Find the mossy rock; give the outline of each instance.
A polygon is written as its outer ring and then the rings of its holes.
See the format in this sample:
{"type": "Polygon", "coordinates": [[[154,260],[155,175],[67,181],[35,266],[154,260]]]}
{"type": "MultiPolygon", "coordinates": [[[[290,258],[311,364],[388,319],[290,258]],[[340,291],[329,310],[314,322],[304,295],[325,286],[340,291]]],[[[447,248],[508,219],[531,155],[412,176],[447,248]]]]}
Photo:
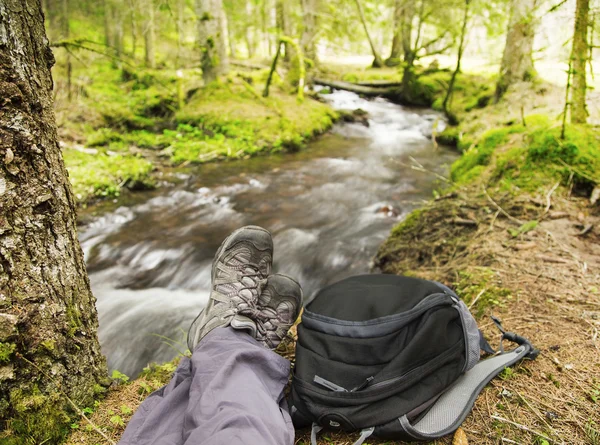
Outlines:
{"type": "Polygon", "coordinates": [[[458,127],[448,126],[440,133],[435,136],[436,141],[441,145],[450,147],[457,148],[461,137],[461,133],[458,127]]]}

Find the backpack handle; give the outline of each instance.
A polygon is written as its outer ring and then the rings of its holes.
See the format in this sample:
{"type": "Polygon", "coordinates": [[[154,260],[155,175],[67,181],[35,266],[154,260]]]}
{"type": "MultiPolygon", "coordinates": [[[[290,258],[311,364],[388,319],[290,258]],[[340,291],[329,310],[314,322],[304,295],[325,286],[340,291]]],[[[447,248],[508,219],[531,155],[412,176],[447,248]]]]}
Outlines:
{"type": "Polygon", "coordinates": [[[476,398],[484,387],[505,368],[514,364],[531,354],[533,349],[530,343],[525,343],[512,350],[478,362],[474,367],[462,375],[432,406],[426,415],[413,425],[405,415],[398,419],[405,432],[414,439],[424,441],[432,440],[451,433],[457,429],[467,416],[471,410],[476,398]]]}

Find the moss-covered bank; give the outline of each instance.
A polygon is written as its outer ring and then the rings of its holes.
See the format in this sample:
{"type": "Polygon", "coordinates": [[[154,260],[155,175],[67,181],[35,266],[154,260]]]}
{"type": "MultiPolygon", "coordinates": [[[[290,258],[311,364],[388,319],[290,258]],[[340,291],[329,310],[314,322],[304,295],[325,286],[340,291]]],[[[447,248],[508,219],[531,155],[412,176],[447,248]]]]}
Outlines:
{"type": "Polygon", "coordinates": [[[337,118],[337,114],[326,105],[309,97],[301,103],[277,81],[268,98],[263,98],[260,93],[267,73],[263,71],[249,73],[233,73],[221,81],[204,87],[199,86],[199,73],[194,70],[185,70],[181,78],[171,71],[145,71],[135,72],[126,68],[119,70],[107,63],[93,65],[80,85],[77,103],[59,102],[57,106],[58,121],[61,137],[64,142],[64,157],[77,198],[82,203],[98,198],[118,196],[123,189],[138,189],[151,188],[157,185],[152,172],[162,167],[243,158],[259,154],[299,149],[312,138],[328,130],[337,118]]]}

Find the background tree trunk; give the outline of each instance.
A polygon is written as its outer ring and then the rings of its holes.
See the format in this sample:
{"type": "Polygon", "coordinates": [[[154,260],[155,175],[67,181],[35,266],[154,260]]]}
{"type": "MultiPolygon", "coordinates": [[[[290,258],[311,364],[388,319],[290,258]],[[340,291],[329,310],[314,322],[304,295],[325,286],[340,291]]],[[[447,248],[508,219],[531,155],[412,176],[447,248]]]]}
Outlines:
{"type": "Polygon", "coordinates": [[[511,0],[510,5],[510,17],[507,32],[506,44],[504,50],[501,64],[500,75],[496,88],[496,96],[497,100],[501,97],[511,84],[520,81],[528,81],[533,79],[536,75],[533,62],[533,48],[536,24],[535,13],[536,4],[538,0],[511,0]]]}
{"type": "Polygon", "coordinates": [[[446,95],[444,99],[442,107],[451,124],[456,125],[458,122],[456,116],[452,114],[449,108],[449,104],[452,94],[457,75],[460,71],[461,67],[462,58],[464,50],[467,31],[467,27],[469,18],[469,14],[470,0],[465,0],[464,13],[458,50],[456,67],[452,74],[446,95]]]}
{"type": "Polygon", "coordinates": [[[145,0],[142,13],[145,14],[145,18],[143,27],[143,31],[145,46],[145,63],[148,68],[155,68],[155,43],[154,2],[153,0],[145,0]]]}
{"type": "Polygon", "coordinates": [[[46,37],[40,0],[2,0],[0,12],[0,93],[2,110],[0,119],[0,431],[32,443],[58,443],[72,420],[73,413],[65,398],[65,394],[80,407],[91,406],[95,392],[107,383],[106,364],[97,339],[97,315],[77,234],[75,213],[76,205],[58,144],[52,99],[53,81],[49,70],[55,61],[46,37]]]}
{"type": "Polygon", "coordinates": [[[404,0],[395,0],[394,7],[393,25],[394,31],[392,42],[392,45],[389,58],[384,62],[388,66],[399,66],[402,47],[402,30],[403,20],[404,0]]]}
{"type": "Polygon", "coordinates": [[[414,56],[412,56],[413,49],[412,48],[412,36],[413,22],[415,11],[414,2],[409,0],[404,0],[404,7],[402,11],[401,36],[402,41],[403,59],[405,61],[407,61],[414,56]]]}
{"type": "MultiPolygon", "coordinates": [[[[255,51],[255,42],[254,27],[251,20],[248,20],[245,31],[245,38],[247,49],[248,58],[253,58],[255,51]]],[[[247,17],[250,18],[254,16],[254,8],[251,0],[246,0],[246,5],[245,3],[247,17]]]]}
{"type": "Polygon", "coordinates": [[[316,64],[318,62],[317,57],[317,47],[318,19],[317,13],[318,9],[318,0],[301,0],[303,19],[303,26],[301,38],[301,48],[305,57],[311,60],[316,64]]]}
{"type": "MultiPolygon", "coordinates": [[[[277,11],[277,26],[280,34],[287,37],[291,37],[293,33],[292,31],[291,20],[289,10],[289,3],[285,0],[277,0],[276,7],[277,11]]],[[[287,43],[284,43],[285,47],[284,57],[283,58],[285,62],[290,62],[293,56],[293,46],[287,43]]]]}
{"type": "Polygon", "coordinates": [[[177,19],[176,23],[177,27],[177,55],[176,66],[181,69],[183,60],[183,45],[185,38],[185,0],[177,0],[177,19]]]}
{"type": "Polygon", "coordinates": [[[589,54],[588,41],[589,17],[589,0],[577,0],[572,51],[571,57],[572,61],[572,77],[573,81],[571,103],[571,123],[583,123],[587,122],[586,96],[587,83],[586,82],[586,66],[589,54]]]}
{"type": "Polygon", "coordinates": [[[129,0],[130,12],[130,22],[131,44],[131,57],[135,59],[136,55],[137,47],[138,25],[137,20],[137,4],[136,0],[129,0]]]}
{"type": "Polygon", "coordinates": [[[114,46],[112,40],[113,36],[112,27],[112,0],[103,0],[104,10],[104,30],[105,44],[108,48],[112,48],[114,46]]]}
{"type": "Polygon", "coordinates": [[[373,67],[378,68],[383,67],[383,61],[376,48],[373,42],[369,33],[362,5],[359,0],[354,0],[358,10],[360,19],[362,24],[374,57],[372,65],[373,67]]]}
{"type": "MultiPolygon", "coordinates": [[[[70,36],[69,8],[69,0],[62,0],[62,36],[64,40],[68,40],[70,36]]],[[[67,97],[68,101],[72,101],[72,66],[71,55],[67,48],[65,48],[66,52],[66,57],[65,64],[66,62],[67,92],[67,97]]]]}
{"type": "MultiPolygon", "coordinates": [[[[114,7],[112,10],[113,14],[112,16],[114,35],[113,40],[115,53],[118,58],[121,58],[123,54],[123,39],[124,35],[123,24],[123,18],[122,7],[114,7]]],[[[120,60],[114,60],[115,65],[120,65],[120,60]]]]}
{"type": "Polygon", "coordinates": [[[222,0],[196,0],[196,12],[198,19],[198,41],[201,52],[201,66],[203,73],[203,77],[205,85],[217,79],[221,75],[228,71],[228,63],[225,38],[224,33],[224,25],[222,20],[223,14],[223,7],[222,0]]]}

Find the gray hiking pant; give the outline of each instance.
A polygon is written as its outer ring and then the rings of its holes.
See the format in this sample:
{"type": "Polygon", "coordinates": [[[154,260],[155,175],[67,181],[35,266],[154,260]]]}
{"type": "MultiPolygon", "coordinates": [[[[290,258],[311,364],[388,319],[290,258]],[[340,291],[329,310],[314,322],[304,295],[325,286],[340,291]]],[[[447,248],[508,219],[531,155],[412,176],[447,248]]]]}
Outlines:
{"type": "Polygon", "coordinates": [[[169,384],[153,393],[141,404],[129,423],[118,445],[234,445],[241,444],[260,445],[292,445],[294,441],[294,430],[284,396],[284,389],[288,381],[290,362],[264,347],[247,334],[228,328],[216,328],[202,340],[191,357],[182,359],[169,384]]]}

